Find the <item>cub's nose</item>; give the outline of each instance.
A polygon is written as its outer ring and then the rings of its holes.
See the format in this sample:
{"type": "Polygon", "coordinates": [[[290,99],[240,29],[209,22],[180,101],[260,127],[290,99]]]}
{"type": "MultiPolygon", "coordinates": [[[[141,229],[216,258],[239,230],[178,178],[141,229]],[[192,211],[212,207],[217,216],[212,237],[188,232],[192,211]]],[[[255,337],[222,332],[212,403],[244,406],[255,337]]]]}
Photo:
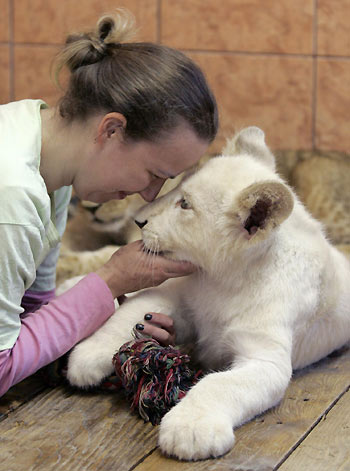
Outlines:
{"type": "Polygon", "coordinates": [[[141,222],[136,220],[135,221],[135,222],[141,230],[148,222],[148,220],[142,221],[141,222]]]}

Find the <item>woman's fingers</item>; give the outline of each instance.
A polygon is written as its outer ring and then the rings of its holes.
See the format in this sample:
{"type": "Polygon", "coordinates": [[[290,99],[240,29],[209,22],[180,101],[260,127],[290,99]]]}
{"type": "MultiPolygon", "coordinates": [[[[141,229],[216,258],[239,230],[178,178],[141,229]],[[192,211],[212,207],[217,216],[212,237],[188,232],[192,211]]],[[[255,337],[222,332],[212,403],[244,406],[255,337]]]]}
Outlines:
{"type": "Polygon", "coordinates": [[[171,335],[175,334],[174,323],[173,319],[167,315],[160,313],[150,312],[145,315],[144,318],[149,324],[154,325],[161,328],[167,330],[171,335]]]}
{"type": "Polygon", "coordinates": [[[142,241],[136,241],[120,248],[113,254],[110,260],[95,272],[103,279],[104,279],[111,290],[114,297],[118,297],[126,293],[137,291],[141,289],[150,287],[157,286],[170,278],[183,276],[191,274],[199,268],[189,262],[176,261],[168,259],[160,255],[150,254],[144,251],[142,241]]]}
{"type": "Polygon", "coordinates": [[[173,321],[173,319],[166,315],[159,313],[149,312],[144,317],[144,322],[136,324],[136,328],[138,331],[150,336],[159,342],[162,346],[175,345],[175,331],[173,321]]]}

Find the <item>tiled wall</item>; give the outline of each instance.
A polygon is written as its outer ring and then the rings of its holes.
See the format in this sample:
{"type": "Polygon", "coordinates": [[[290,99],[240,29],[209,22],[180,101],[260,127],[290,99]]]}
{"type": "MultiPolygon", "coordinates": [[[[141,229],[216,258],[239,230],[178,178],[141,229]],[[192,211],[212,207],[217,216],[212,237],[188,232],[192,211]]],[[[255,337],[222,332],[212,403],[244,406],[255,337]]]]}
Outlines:
{"type": "Polygon", "coordinates": [[[242,126],[256,124],[265,130],[268,142],[272,148],[308,149],[315,148],[350,151],[350,0],[105,0],[0,0],[0,102],[29,97],[41,97],[53,105],[59,94],[49,78],[49,63],[68,32],[92,26],[99,14],[120,6],[128,7],[135,15],[140,29],[138,39],[160,42],[183,50],[202,66],[217,97],[221,120],[220,134],[214,146],[215,150],[220,148],[225,138],[242,126]]]}

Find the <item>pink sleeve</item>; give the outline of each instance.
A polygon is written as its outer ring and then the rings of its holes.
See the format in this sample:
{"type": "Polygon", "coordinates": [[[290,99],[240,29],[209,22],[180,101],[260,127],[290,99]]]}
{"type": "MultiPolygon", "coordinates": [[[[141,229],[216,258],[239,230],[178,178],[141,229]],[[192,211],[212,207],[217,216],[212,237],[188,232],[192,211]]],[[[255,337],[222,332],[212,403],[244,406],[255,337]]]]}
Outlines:
{"type": "Polygon", "coordinates": [[[90,335],[96,330],[114,313],[115,307],[112,294],[104,281],[96,274],[90,273],[72,288],[36,311],[25,316],[22,322],[20,334],[13,348],[0,352],[0,396],[4,394],[10,387],[60,357],[72,348],[77,342],[90,335]]]}

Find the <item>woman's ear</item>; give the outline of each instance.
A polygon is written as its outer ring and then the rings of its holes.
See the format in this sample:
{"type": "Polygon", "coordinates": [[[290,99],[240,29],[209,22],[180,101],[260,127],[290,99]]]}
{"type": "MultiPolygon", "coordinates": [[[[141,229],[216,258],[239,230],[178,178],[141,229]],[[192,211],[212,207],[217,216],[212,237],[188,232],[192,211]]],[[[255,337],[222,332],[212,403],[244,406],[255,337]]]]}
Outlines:
{"type": "Polygon", "coordinates": [[[123,138],[124,132],[127,122],[125,116],[120,113],[115,112],[111,112],[103,116],[99,123],[98,128],[96,142],[102,143],[114,136],[116,136],[119,138],[123,138]]]}

